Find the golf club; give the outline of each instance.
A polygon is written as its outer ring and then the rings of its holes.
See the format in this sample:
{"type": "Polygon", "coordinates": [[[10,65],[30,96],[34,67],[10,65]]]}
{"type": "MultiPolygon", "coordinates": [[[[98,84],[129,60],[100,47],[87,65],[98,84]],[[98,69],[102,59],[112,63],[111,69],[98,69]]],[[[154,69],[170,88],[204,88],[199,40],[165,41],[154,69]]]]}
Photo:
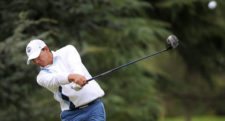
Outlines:
{"type": "MultiPolygon", "coordinates": [[[[171,35],[167,38],[166,43],[167,41],[167,48],[166,48],[162,50],[157,52],[150,55],[145,56],[141,58],[131,61],[127,63],[114,68],[102,73],[91,78],[87,80],[86,79],[87,83],[90,81],[103,76],[113,72],[127,66],[135,63],[142,60],[152,57],[164,52],[175,48],[179,45],[178,41],[179,41],[177,37],[175,35],[171,35]]],[[[79,91],[82,87],[79,85],[75,83],[72,83],[74,84],[70,87],[73,89],[77,91],[79,91]]]]}

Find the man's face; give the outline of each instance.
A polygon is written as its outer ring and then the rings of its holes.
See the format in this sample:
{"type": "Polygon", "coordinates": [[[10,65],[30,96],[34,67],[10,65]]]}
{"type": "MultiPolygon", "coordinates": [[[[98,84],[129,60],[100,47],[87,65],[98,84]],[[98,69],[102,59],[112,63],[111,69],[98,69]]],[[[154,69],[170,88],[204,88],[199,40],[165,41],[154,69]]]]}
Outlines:
{"type": "Polygon", "coordinates": [[[50,50],[46,47],[42,49],[39,56],[31,61],[33,62],[33,63],[42,67],[44,67],[52,63],[52,59],[53,61],[52,56],[50,50]]]}

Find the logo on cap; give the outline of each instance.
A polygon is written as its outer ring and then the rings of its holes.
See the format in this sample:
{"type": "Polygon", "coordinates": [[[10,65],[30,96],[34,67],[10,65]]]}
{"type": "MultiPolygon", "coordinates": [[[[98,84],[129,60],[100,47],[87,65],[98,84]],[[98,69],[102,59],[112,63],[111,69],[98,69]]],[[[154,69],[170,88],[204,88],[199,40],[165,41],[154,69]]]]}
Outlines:
{"type": "Polygon", "coordinates": [[[31,52],[31,47],[27,47],[26,52],[29,53],[31,52]]]}

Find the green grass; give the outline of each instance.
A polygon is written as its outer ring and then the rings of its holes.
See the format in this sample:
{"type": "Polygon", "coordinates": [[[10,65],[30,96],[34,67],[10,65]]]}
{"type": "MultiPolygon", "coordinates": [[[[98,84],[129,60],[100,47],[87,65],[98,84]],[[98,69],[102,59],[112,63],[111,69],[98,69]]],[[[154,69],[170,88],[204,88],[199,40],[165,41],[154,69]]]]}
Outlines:
{"type": "MultiPolygon", "coordinates": [[[[209,116],[199,116],[197,117],[193,117],[192,121],[225,121],[225,116],[223,117],[209,116]]],[[[163,121],[185,121],[183,117],[177,117],[175,118],[167,118],[163,121]]]]}

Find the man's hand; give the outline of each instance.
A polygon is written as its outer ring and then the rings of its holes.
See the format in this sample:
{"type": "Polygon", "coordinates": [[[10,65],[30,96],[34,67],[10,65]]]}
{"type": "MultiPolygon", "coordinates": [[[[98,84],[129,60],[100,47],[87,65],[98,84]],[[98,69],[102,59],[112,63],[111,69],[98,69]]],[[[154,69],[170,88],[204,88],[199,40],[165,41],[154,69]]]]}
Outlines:
{"type": "Polygon", "coordinates": [[[69,74],[68,79],[69,81],[77,84],[81,86],[81,87],[85,85],[87,82],[85,77],[81,75],[77,74],[69,74]]]}

